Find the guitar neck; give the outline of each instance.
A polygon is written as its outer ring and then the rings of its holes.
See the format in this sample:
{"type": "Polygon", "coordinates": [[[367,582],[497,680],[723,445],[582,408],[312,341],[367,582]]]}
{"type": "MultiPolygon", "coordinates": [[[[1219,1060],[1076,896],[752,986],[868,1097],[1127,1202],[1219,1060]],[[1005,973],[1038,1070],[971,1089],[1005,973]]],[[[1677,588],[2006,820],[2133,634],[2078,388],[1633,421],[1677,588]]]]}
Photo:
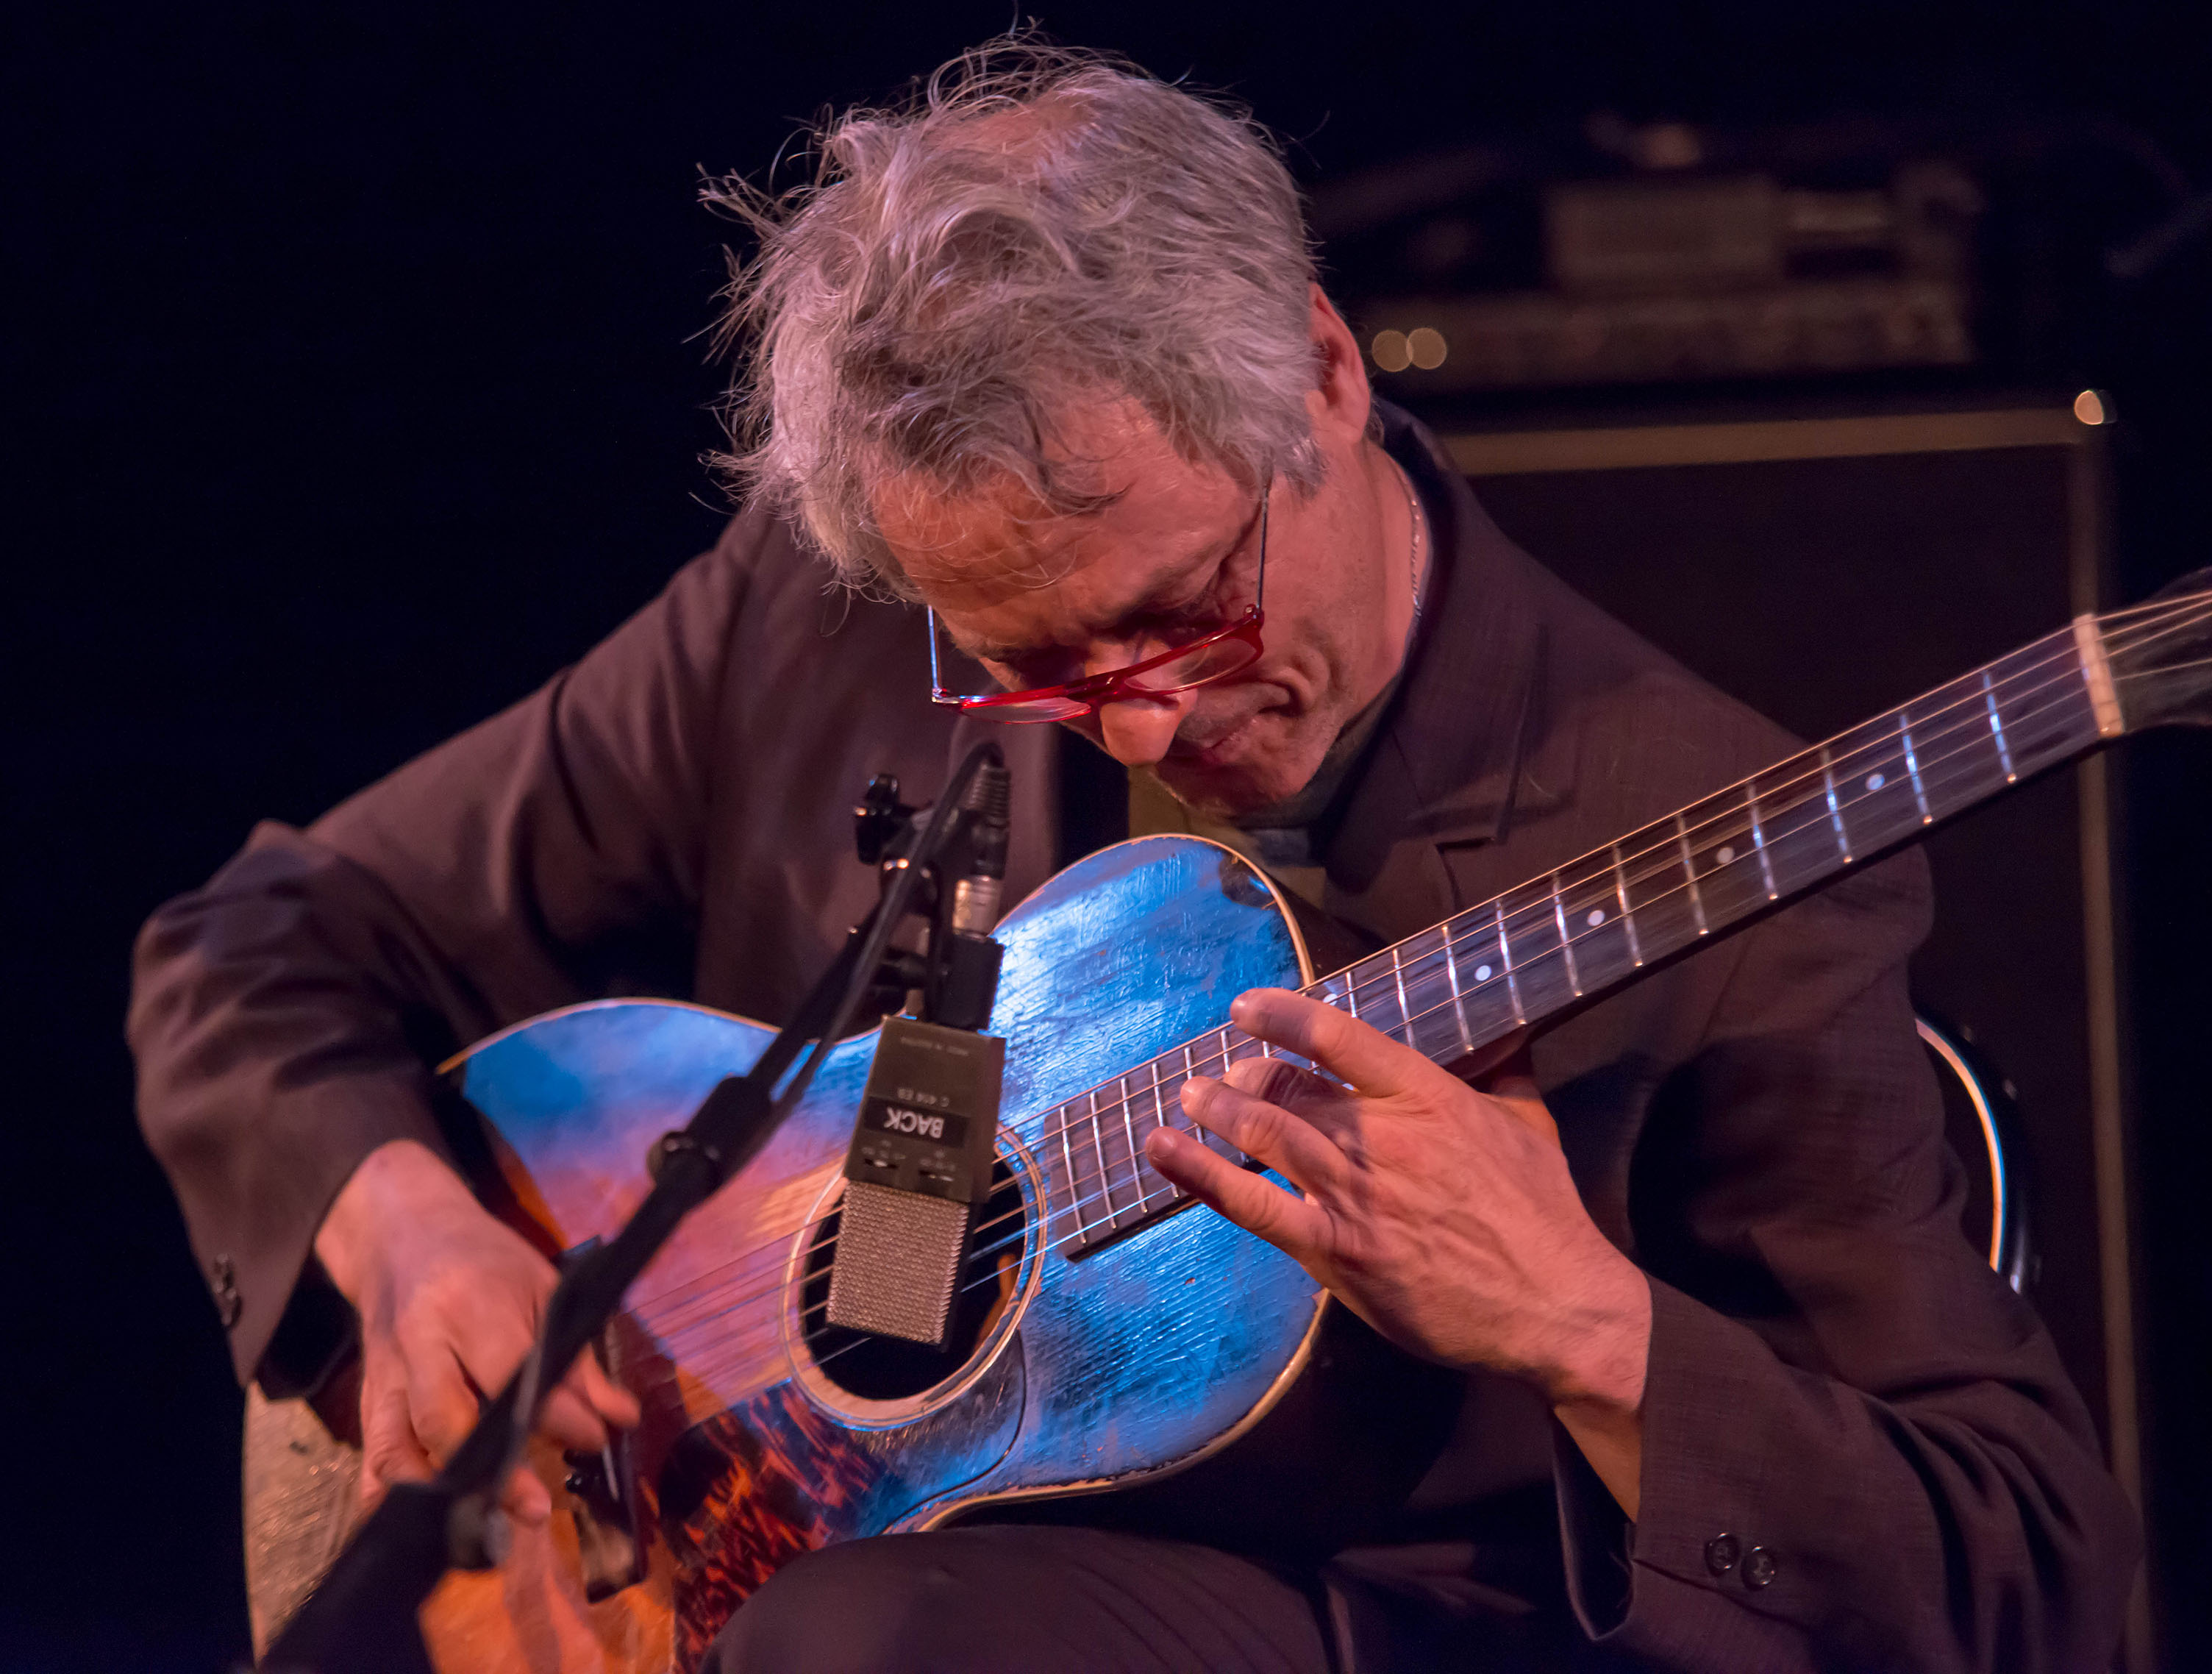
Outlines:
{"type": "MultiPolygon", "coordinates": [[[[1318,981],[1305,990],[1443,1064],[1458,1061],[1521,1030],[1553,1022],[1672,957],[1745,923],[2126,729],[2099,622],[2085,616],[2073,624],[1318,981]]],[[[1124,1233],[1184,1199],[1143,1161],[1143,1135],[1160,1124],[1192,1131],[1176,1098],[1182,1080],[1273,1050],[1227,1024],[1049,1112],[1045,1130],[1066,1178],[1093,1183],[1074,1204],[1076,1252],[1124,1233]]],[[[1245,1161],[1217,1139],[1200,1135],[1222,1154],[1245,1161]]]]}
{"type": "Polygon", "coordinates": [[[1813,889],[2124,730],[2096,624],[2087,618],[1717,793],[1315,983],[1309,990],[1440,1062],[1450,1062],[1519,1029],[1551,1022],[1655,965],[1813,889]]]}

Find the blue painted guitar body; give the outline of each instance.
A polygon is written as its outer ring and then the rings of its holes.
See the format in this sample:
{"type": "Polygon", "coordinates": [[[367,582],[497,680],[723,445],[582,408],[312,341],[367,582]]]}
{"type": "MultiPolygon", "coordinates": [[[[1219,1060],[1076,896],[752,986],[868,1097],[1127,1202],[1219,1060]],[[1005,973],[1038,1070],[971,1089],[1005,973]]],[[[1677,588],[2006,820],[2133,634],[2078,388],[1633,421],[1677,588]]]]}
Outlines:
{"type": "MultiPolygon", "coordinates": [[[[1237,1439],[1275,1407],[1327,1341],[1325,1294],[1289,1257],[1193,1204],[1073,1260],[1065,1253],[1066,1172],[1049,1169],[1051,1112],[1061,1102],[1221,1023],[1237,993],[1311,979],[1298,933],[1266,880],[1230,851],[1201,840],[1158,837],[1115,845],[1060,874],[1013,912],[997,932],[1006,951],[992,1031],[1007,1041],[1001,1148],[1027,1214],[980,1236],[1003,1239],[1000,1312],[965,1364],[932,1388],[857,1395],[805,1336],[806,1275],[827,1260],[813,1245],[834,1203],[874,1035],[840,1045],[798,1109],[751,1166],[691,1219],[633,1287],[617,1337],[619,1373],[647,1406],[635,1445],[668,1549],[676,1659],[689,1667],[742,1598],[798,1553],[881,1531],[925,1529],[975,1507],[1126,1487],[1190,1466],[1237,1439]]],[[[699,1007],[612,1001],[557,1012],[492,1037],[456,1062],[460,1090],[487,1123],[505,1185],[540,1238],[562,1249],[616,1231],[643,1191],[642,1160],[655,1137],[684,1122],[719,1079],[747,1069],[771,1038],[769,1029],[699,1007]]],[[[1297,1506],[1298,1476],[1265,1468],[1197,1497],[1297,1506]]],[[[1309,1405],[1292,1429],[1319,1434],[1348,1416],[1309,1405]]]]}

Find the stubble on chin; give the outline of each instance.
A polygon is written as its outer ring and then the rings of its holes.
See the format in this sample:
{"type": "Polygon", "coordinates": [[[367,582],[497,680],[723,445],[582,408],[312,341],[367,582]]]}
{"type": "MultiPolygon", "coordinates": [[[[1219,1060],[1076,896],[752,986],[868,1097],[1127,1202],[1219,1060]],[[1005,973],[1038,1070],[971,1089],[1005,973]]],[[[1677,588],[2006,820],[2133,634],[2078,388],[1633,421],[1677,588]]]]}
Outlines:
{"type": "Polygon", "coordinates": [[[1234,732],[1222,740],[1237,752],[1231,760],[1212,766],[1171,756],[1157,764],[1154,772],[1176,800],[1201,817],[1231,823],[1242,815],[1282,802],[1297,794],[1310,780],[1326,749],[1312,752],[1315,760],[1300,770],[1298,740],[1267,725],[1269,715],[1264,711],[1237,731],[1254,734],[1240,740],[1234,732]]]}

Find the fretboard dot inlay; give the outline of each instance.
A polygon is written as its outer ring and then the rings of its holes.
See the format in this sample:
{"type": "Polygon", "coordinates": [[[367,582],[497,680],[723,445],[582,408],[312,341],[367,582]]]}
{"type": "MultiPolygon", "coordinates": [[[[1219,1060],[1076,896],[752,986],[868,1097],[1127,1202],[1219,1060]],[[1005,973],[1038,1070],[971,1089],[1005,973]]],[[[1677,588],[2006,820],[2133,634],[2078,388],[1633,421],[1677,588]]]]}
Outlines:
{"type": "MultiPolygon", "coordinates": [[[[1886,850],[2019,779],[2076,755],[2124,726],[2098,707],[2072,630],[1916,701],[1917,720],[1900,709],[1701,800],[1308,987],[1306,991],[1442,1063],[1474,1053],[1614,989],[1638,972],[1886,850]]],[[[1194,1200],[1148,1168],[1144,1146],[1156,1126],[1196,1131],[1169,1109],[1191,1079],[1246,1058],[1286,1056],[1225,1026],[1182,1045],[1176,1056],[1156,1059],[1059,1107],[1047,1166],[1062,1174],[1077,1253],[1112,1241],[1194,1200]]]]}

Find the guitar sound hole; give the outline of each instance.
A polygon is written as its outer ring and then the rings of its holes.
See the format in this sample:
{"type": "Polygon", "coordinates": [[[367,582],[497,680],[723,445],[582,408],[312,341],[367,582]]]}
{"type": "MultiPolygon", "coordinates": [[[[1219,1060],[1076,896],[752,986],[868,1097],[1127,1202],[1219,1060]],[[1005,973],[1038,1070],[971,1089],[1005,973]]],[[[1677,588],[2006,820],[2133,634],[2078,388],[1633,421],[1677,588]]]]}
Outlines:
{"type": "Polygon", "coordinates": [[[1024,1207],[1020,1188],[1003,1157],[994,1165],[992,1196],[976,1213],[969,1256],[956,1298],[948,1342],[945,1349],[830,1324],[826,1318],[831,1263],[841,1217],[832,1213],[819,1227],[807,1253],[799,1300],[806,1326],[800,1333],[823,1377],[857,1398],[896,1401],[918,1395],[953,1377],[973,1355],[1012,1299],[1024,1247],[1024,1207]]]}

